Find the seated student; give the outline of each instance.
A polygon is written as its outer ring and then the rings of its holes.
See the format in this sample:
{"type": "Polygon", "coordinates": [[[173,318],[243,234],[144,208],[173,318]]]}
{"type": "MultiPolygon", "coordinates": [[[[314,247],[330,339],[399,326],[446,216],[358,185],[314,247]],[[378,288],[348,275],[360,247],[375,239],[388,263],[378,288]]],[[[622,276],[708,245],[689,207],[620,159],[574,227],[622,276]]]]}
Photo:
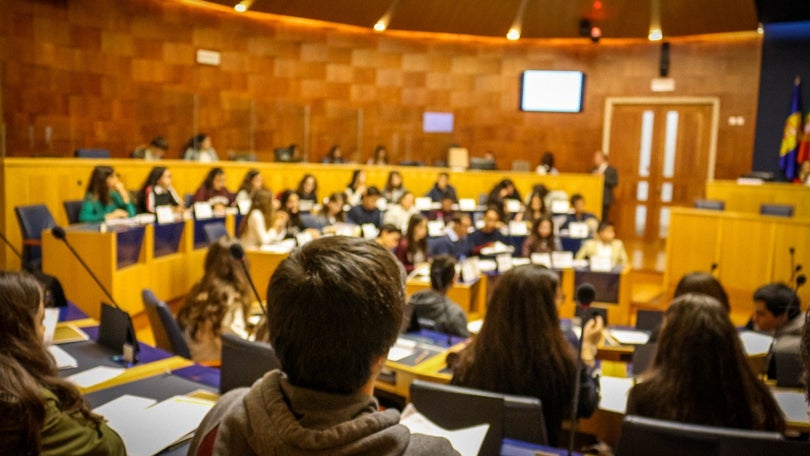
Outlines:
{"type": "Polygon", "coordinates": [[[310,207],[311,207],[320,203],[317,196],[318,186],[317,180],[313,174],[305,174],[300,181],[297,187],[296,192],[300,201],[306,201],[310,202],[310,207]]]}
{"type": "Polygon", "coordinates": [[[557,445],[563,419],[568,419],[572,412],[575,376],[580,374],[581,382],[577,415],[583,417],[591,416],[599,404],[599,381],[593,370],[598,343],[601,341],[604,328],[601,318],[592,319],[585,325],[582,352],[583,366],[578,370],[575,349],[567,343],[560,326],[557,307],[560,301],[559,280],[555,272],[538,265],[526,265],[514,268],[501,275],[492,292],[481,331],[461,353],[455,366],[452,384],[507,394],[532,396],[541,399],[550,446],[557,445]]]}
{"type": "Polygon", "coordinates": [[[403,195],[409,191],[404,186],[403,178],[399,171],[394,170],[389,173],[386,184],[383,189],[382,192],[383,197],[390,203],[388,204],[399,202],[403,195]]]}
{"type": "Polygon", "coordinates": [[[362,196],[361,203],[351,208],[347,215],[347,220],[351,223],[362,226],[364,224],[373,224],[378,230],[382,223],[382,216],[381,212],[377,207],[377,202],[380,196],[380,193],[376,186],[370,186],[362,196]]]}
{"type": "MultiPolygon", "coordinates": [[[[799,353],[802,329],[805,323],[801,310],[800,300],[797,294],[787,285],[780,283],[771,283],[758,288],[753,296],[755,310],[752,318],[754,329],[768,333],[774,336],[772,350],[773,354],[782,353],[799,353]]],[[[768,376],[775,379],[776,369],[774,360],[771,356],[771,362],[768,368],[768,376]]]]}
{"type": "MultiPolygon", "coordinates": [[[[688,273],[681,277],[674,292],[673,299],[690,293],[706,295],[713,298],[719,302],[728,313],[730,313],[730,305],[728,296],[721,283],[712,274],[707,272],[698,271],[696,272],[688,273]]],[[[652,330],[648,340],[648,344],[656,343],[660,333],[660,326],[652,330]]]]}
{"type": "Polygon", "coordinates": [[[452,202],[457,204],[458,200],[455,188],[449,184],[449,175],[445,172],[441,172],[438,176],[437,180],[426,196],[430,197],[433,202],[440,202],[444,197],[448,197],[454,201],[452,202]]]}
{"type": "Polygon", "coordinates": [[[402,237],[401,230],[397,226],[390,224],[383,224],[375,241],[387,250],[392,251],[398,246],[402,237]]]}
{"type": "Polygon", "coordinates": [[[329,197],[326,204],[321,209],[319,213],[315,216],[314,221],[315,227],[325,232],[332,232],[335,230],[328,228],[338,223],[346,223],[345,214],[343,209],[345,202],[345,196],[343,193],[333,192],[329,197]]]}
{"type": "Polygon", "coordinates": [[[496,242],[500,242],[504,244],[508,244],[508,239],[500,230],[501,223],[498,210],[493,208],[488,208],[484,214],[484,226],[480,229],[475,231],[468,236],[468,244],[473,255],[480,255],[481,250],[492,245],[496,242]]]}
{"type": "Polygon", "coordinates": [[[249,169],[246,173],[238,190],[235,199],[237,202],[250,201],[252,193],[256,190],[261,189],[265,189],[263,177],[258,169],[249,169]]]}
{"type": "Polygon", "coordinates": [[[589,230],[591,234],[598,224],[598,219],[594,214],[585,211],[585,201],[583,196],[579,194],[575,194],[571,196],[570,204],[574,211],[575,212],[567,214],[565,222],[561,225],[560,230],[568,230],[571,222],[583,222],[589,224],[589,230]]]}
{"type": "Polygon", "coordinates": [[[105,422],[102,417],[91,412],[75,385],[59,376],[56,366],[43,341],[45,330],[44,324],[43,292],[35,278],[25,273],[0,271],[0,371],[0,455],[126,455],[123,441],[105,422]]]}
{"type": "Polygon", "coordinates": [[[445,225],[449,224],[453,216],[457,211],[454,210],[453,207],[455,203],[454,199],[449,195],[444,195],[441,200],[439,209],[431,210],[428,215],[428,219],[432,221],[439,220],[443,221],[445,225]]]}
{"type": "Polygon", "coordinates": [[[339,145],[333,145],[327,154],[324,158],[322,162],[325,163],[334,163],[332,164],[347,163],[343,156],[342,149],[339,145]]]}
{"type": "Polygon", "coordinates": [[[165,167],[154,167],[151,171],[138,193],[139,211],[145,213],[155,213],[157,207],[164,206],[170,206],[176,211],[181,212],[186,210],[182,200],[172,185],[171,178],[171,172],[165,167]]]}
{"type": "Polygon", "coordinates": [[[370,165],[375,165],[384,166],[388,165],[388,152],[386,146],[382,145],[377,145],[373,153],[373,157],[369,159],[367,163],[370,165]]]}
{"type": "Polygon", "coordinates": [[[421,212],[415,207],[415,197],[411,192],[406,191],[397,202],[397,204],[389,205],[383,218],[383,223],[389,223],[398,226],[403,231],[407,231],[408,224],[412,216],[421,212]]]}
{"type": "Polygon", "coordinates": [[[203,278],[193,286],[187,295],[184,304],[176,316],[190,350],[193,362],[218,362],[221,358],[221,333],[233,333],[248,339],[247,321],[253,296],[241,265],[231,256],[230,247],[234,242],[224,237],[210,245],[205,258],[203,278]]]}
{"type": "Polygon", "coordinates": [[[555,168],[555,164],[554,155],[551,151],[546,151],[542,156],[540,161],[535,170],[537,174],[544,175],[558,175],[559,171],[555,168]]]}
{"type": "Polygon", "coordinates": [[[390,348],[395,341],[403,320],[404,298],[404,279],[399,265],[390,253],[372,241],[341,236],[319,238],[296,250],[281,263],[271,278],[267,293],[269,339],[282,368],[271,371],[249,388],[240,388],[226,393],[203,420],[191,444],[188,455],[196,455],[204,439],[212,441],[214,455],[302,454],[437,455],[457,454],[446,439],[410,433],[399,421],[400,413],[391,407],[382,412],[373,394],[375,378],[384,365],[390,348]]]}
{"type": "Polygon", "coordinates": [[[720,303],[707,295],[687,294],[676,299],[666,311],[652,368],[630,391],[627,404],[627,414],[701,425],[781,432],[784,428],[784,420],[774,399],[766,386],[757,378],[748,365],[738,334],[726,311],[720,303]]]}
{"type": "Polygon", "coordinates": [[[274,200],[272,193],[268,190],[260,189],[253,192],[250,211],[242,220],[238,228],[238,236],[244,248],[256,248],[283,240],[287,235],[286,227],[290,216],[284,211],[276,211],[273,204],[274,200]]]}
{"type": "Polygon", "coordinates": [[[532,253],[550,253],[554,251],[562,251],[562,246],[560,240],[554,234],[553,223],[551,219],[547,217],[543,217],[534,221],[532,225],[530,234],[525,240],[522,246],[521,256],[530,258],[532,253]]]}
{"type": "Polygon", "coordinates": [[[488,196],[487,203],[489,205],[500,205],[504,200],[509,199],[515,200],[519,202],[521,201],[520,195],[511,179],[503,179],[493,187],[488,196]]]}
{"type": "Polygon", "coordinates": [[[291,190],[284,190],[279,197],[280,209],[288,214],[289,218],[287,222],[286,229],[288,237],[293,237],[307,229],[301,218],[298,194],[291,190]]]}
{"type": "Polygon", "coordinates": [[[551,216],[550,212],[546,206],[543,193],[539,191],[533,191],[528,200],[525,211],[521,214],[516,214],[515,220],[524,221],[529,223],[533,223],[537,220],[544,217],[549,217],[551,216]]]}
{"type": "Polygon", "coordinates": [[[366,191],[366,172],[360,169],[354,170],[349,184],[344,192],[346,196],[347,203],[351,206],[359,205],[362,198],[366,191]]]}
{"type": "Polygon", "coordinates": [[[79,222],[101,222],[109,220],[132,217],[136,215],[135,205],[131,202],[130,195],[111,166],[96,166],[91,173],[83,203],[81,207],[79,218],[79,222]]]}
{"type": "Polygon", "coordinates": [[[163,136],[158,136],[154,138],[147,144],[136,147],[132,154],[132,158],[143,159],[148,161],[159,160],[165,155],[169,148],[167,140],[163,136]]]}
{"type": "Polygon", "coordinates": [[[450,255],[457,259],[460,259],[469,255],[470,251],[468,243],[468,235],[471,224],[471,220],[469,215],[462,213],[457,213],[452,216],[450,226],[445,235],[433,240],[428,240],[428,252],[430,257],[445,254],[450,255]]]}
{"type": "Polygon", "coordinates": [[[456,275],[456,260],[448,255],[441,255],[432,259],[430,273],[431,289],[420,291],[411,296],[409,303],[413,310],[408,331],[417,331],[422,325],[421,321],[431,321],[430,329],[446,334],[464,337],[468,337],[467,320],[466,315],[459,305],[448,298],[447,293],[455,281],[456,275]]]}
{"type": "Polygon", "coordinates": [[[395,255],[404,266],[407,273],[411,273],[416,266],[428,260],[427,243],[427,220],[422,214],[414,214],[411,218],[408,224],[408,228],[405,235],[400,241],[394,252],[395,255]]]}
{"type": "Polygon", "coordinates": [[[194,195],[192,201],[195,202],[206,202],[210,204],[214,210],[221,210],[234,204],[235,200],[235,195],[230,192],[226,187],[226,177],[223,169],[218,167],[210,170],[203,182],[194,195]]]}
{"type": "Polygon", "coordinates": [[[218,161],[218,156],[212,145],[211,137],[206,134],[200,133],[190,138],[187,144],[183,159],[189,161],[196,161],[204,163],[218,161]]]}
{"type": "Polygon", "coordinates": [[[575,256],[576,259],[587,259],[598,256],[605,256],[610,258],[611,262],[614,267],[620,266],[624,267],[629,265],[629,260],[623,244],[621,240],[615,239],[615,230],[612,223],[603,221],[599,226],[597,230],[597,234],[595,239],[589,239],[585,241],[575,256]]]}

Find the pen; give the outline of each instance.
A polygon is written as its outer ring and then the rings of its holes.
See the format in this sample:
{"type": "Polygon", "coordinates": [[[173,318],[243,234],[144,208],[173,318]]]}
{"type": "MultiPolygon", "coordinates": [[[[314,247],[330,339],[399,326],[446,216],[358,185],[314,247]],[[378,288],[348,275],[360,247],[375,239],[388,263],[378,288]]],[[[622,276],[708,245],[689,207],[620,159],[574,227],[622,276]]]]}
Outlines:
{"type": "Polygon", "coordinates": [[[418,364],[425,360],[425,358],[431,353],[427,350],[423,350],[417,358],[415,359],[414,364],[418,364]]]}

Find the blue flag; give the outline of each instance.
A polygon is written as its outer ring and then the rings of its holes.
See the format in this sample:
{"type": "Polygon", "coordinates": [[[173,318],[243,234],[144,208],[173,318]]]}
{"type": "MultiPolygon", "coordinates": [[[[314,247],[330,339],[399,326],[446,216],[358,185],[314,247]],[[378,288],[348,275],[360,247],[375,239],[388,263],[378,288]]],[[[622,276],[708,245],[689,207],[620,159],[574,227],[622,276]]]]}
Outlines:
{"type": "Polygon", "coordinates": [[[797,167],[797,161],[799,142],[799,130],[801,123],[800,92],[800,79],[796,77],[794,87],[790,111],[785,123],[784,131],[780,151],[780,167],[788,181],[792,181],[796,175],[797,167]]]}

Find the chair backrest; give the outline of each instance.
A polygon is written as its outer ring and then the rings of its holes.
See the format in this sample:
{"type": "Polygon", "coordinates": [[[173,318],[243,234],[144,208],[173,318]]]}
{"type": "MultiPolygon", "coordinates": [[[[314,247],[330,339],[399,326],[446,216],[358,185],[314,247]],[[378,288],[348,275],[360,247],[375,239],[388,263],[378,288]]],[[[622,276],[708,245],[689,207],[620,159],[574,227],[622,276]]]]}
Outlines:
{"type": "Polygon", "coordinates": [[[723,211],[725,208],[725,202],[721,200],[716,200],[699,199],[695,200],[694,207],[698,209],[702,209],[719,211],[723,211]]]}
{"type": "Polygon", "coordinates": [[[229,238],[230,236],[224,223],[218,222],[213,223],[209,223],[203,226],[205,231],[207,239],[210,244],[216,243],[221,237],[229,238]]]}
{"type": "Polygon", "coordinates": [[[785,217],[792,217],[794,212],[794,206],[790,205],[776,204],[762,204],[760,207],[760,215],[767,215],[785,217]]]}
{"type": "Polygon", "coordinates": [[[80,148],[75,150],[74,155],[78,158],[95,158],[93,159],[102,158],[110,158],[111,156],[110,151],[105,149],[80,148]]]}
{"type": "Polygon", "coordinates": [[[800,387],[804,385],[802,378],[804,370],[799,353],[781,352],[774,351],[773,356],[776,373],[776,381],[778,387],[800,387]]]}
{"type": "Polygon", "coordinates": [[[268,372],[281,367],[272,347],[266,343],[246,340],[234,334],[226,333],[221,336],[222,340],[221,361],[220,391],[221,395],[235,388],[251,386],[254,382],[268,372]]]}
{"type": "Polygon", "coordinates": [[[637,311],[636,326],[635,324],[636,329],[647,331],[651,331],[661,326],[663,319],[664,312],[655,310],[640,310],[637,311]]]}
{"type": "Polygon", "coordinates": [[[688,424],[629,415],[624,418],[616,455],[621,456],[646,455],[671,456],[679,455],[702,456],[770,454],[783,454],[769,451],[762,453],[763,448],[778,444],[783,439],[779,433],[726,428],[688,424]]]}
{"type": "Polygon", "coordinates": [[[657,344],[648,344],[644,345],[635,345],[632,358],[632,372],[634,376],[637,376],[652,366],[654,360],[657,347],[657,344]]]}
{"type": "Polygon", "coordinates": [[[167,305],[156,297],[152,291],[145,288],[142,292],[142,299],[147,314],[157,347],[175,354],[184,358],[191,359],[190,351],[182,332],[178,324],[167,305]]]}
{"type": "Polygon", "coordinates": [[[41,234],[43,230],[52,228],[57,225],[47,206],[39,205],[19,206],[15,207],[15,212],[20,228],[23,240],[23,262],[34,269],[39,269],[41,265],[42,254],[41,251],[41,234]]]}
{"type": "Polygon", "coordinates": [[[547,432],[541,402],[538,398],[521,396],[506,395],[469,388],[414,380],[410,387],[411,401],[419,412],[438,425],[451,430],[486,423],[491,425],[479,454],[498,454],[502,438],[509,438],[542,445],[548,445],[547,432]]]}
{"type": "Polygon", "coordinates": [[[68,200],[63,202],[63,204],[67,217],[69,224],[79,223],[79,218],[81,210],[83,204],[83,200],[68,200]]]}

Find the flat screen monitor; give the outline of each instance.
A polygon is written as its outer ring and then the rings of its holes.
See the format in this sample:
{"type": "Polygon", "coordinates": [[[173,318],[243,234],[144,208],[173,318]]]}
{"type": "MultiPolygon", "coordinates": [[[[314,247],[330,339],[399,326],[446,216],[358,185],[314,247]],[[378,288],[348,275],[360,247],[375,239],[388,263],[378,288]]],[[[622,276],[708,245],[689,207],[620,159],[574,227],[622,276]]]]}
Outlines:
{"type": "Polygon", "coordinates": [[[445,112],[423,112],[423,133],[452,133],[454,130],[454,117],[453,113],[445,112]]]}
{"type": "Polygon", "coordinates": [[[520,110],[531,112],[550,112],[573,113],[581,112],[584,87],[584,73],[579,71],[534,70],[523,71],[520,98],[520,110]]]}

